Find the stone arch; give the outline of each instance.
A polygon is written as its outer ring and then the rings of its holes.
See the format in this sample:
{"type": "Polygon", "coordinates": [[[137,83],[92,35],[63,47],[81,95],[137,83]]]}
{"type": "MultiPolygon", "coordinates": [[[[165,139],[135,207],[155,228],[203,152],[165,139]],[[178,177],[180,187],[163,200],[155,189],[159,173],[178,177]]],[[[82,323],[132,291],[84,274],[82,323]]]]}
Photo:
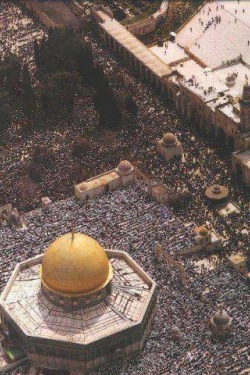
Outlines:
{"type": "Polygon", "coordinates": [[[233,136],[229,136],[228,139],[228,146],[229,150],[233,152],[235,147],[235,142],[233,136]]]}
{"type": "Polygon", "coordinates": [[[113,360],[118,359],[122,359],[124,356],[124,351],[121,347],[117,345],[113,345],[110,349],[110,353],[113,360]]]}
{"type": "Polygon", "coordinates": [[[241,183],[243,183],[243,171],[241,166],[238,162],[235,167],[235,173],[237,180],[241,183]]]}
{"type": "Polygon", "coordinates": [[[215,140],[216,138],[216,132],[215,128],[213,124],[210,124],[207,129],[208,129],[207,132],[208,136],[212,139],[210,140],[215,140]]]}
{"type": "Polygon", "coordinates": [[[182,102],[182,112],[183,116],[187,117],[188,109],[188,101],[186,95],[183,95],[182,102]]]}
{"type": "Polygon", "coordinates": [[[113,51],[115,50],[115,42],[113,38],[110,39],[110,44],[113,51]]]}
{"type": "Polygon", "coordinates": [[[141,65],[141,74],[143,79],[147,78],[146,77],[146,70],[144,65],[142,63],[141,65]]]}
{"type": "Polygon", "coordinates": [[[219,145],[226,145],[226,134],[223,128],[219,128],[217,134],[218,141],[219,145]]]}

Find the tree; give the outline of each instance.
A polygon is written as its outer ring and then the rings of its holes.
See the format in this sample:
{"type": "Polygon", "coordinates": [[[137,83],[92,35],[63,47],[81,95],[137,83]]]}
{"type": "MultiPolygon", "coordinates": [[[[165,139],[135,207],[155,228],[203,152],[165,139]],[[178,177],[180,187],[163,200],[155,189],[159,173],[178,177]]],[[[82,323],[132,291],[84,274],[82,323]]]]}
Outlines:
{"type": "Polygon", "coordinates": [[[93,60],[92,49],[89,43],[81,43],[80,48],[76,43],[75,47],[76,51],[76,59],[75,57],[76,64],[76,68],[81,77],[86,80],[93,78],[94,71],[93,70],[93,60]]]}
{"type": "Polygon", "coordinates": [[[38,65],[42,74],[50,74],[62,71],[71,72],[75,71],[79,73],[82,78],[89,78],[89,74],[92,73],[93,67],[93,63],[92,50],[90,44],[84,42],[77,37],[71,29],[50,29],[48,33],[48,38],[42,40],[39,53],[38,65]]]}
{"type": "Polygon", "coordinates": [[[90,142],[86,139],[79,137],[77,137],[74,142],[72,150],[73,155],[76,157],[81,157],[85,155],[89,150],[91,146],[90,142]]]}
{"type": "Polygon", "coordinates": [[[119,127],[121,123],[122,116],[121,109],[116,96],[113,90],[109,86],[106,90],[100,91],[96,94],[94,102],[96,110],[99,112],[99,126],[102,128],[106,128],[113,129],[119,127]]]}
{"type": "Polygon", "coordinates": [[[34,54],[35,62],[37,67],[40,67],[40,62],[41,64],[40,57],[40,47],[38,43],[37,39],[35,39],[34,44],[34,54]]]}
{"type": "Polygon", "coordinates": [[[52,149],[46,146],[42,145],[38,145],[34,147],[34,148],[32,160],[33,164],[40,166],[49,167],[53,165],[55,158],[54,154],[52,149]]]}
{"type": "Polygon", "coordinates": [[[44,112],[47,116],[56,116],[66,111],[69,112],[73,110],[74,103],[75,97],[79,90],[80,83],[78,74],[74,72],[70,73],[71,72],[58,72],[54,74],[49,76],[47,82],[42,86],[41,93],[41,100],[42,108],[44,112]]]}
{"type": "Polygon", "coordinates": [[[131,95],[128,95],[126,99],[126,109],[131,115],[136,116],[138,112],[138,107],[135,101],[131,95]]]}
{"type": "Polygon", "coordinates": [[[44,113],[47,117],[55,117],[59,115],[60,113],[61,105],[60,98],[58,94],[54,89],[52,85],[43,85],[40,90],[40,96],[41,106],[44,113]]]}
{"type": "Polygon", "coordinates": [[[109,84],[106,77],[103,69],[101,66],[97,65],[94,69],[93,74],[94,79],[93,80],[93,86],[97,89],[103,91],[104,91],[108,88],[109,84]]]}
{"type": "Polygon", "coordinates": [[[34,163],[31,163],[28,168],[28,172],[29,176],[33,181],[38,182],[38,183],[42,181],[42,166],[34,163]]]}
{"type": "Polygon", "coordinates": [[[9,100],[8,93],[4,90],[0,90],[0,131],[2,131],[6,129],[10,123],[11,117],[11,108],[9,104],[9,100]]]}
{"type": "Polygon", "coordinates": [[[27,65],[24,65],[23,71],[22,90],[22,94],[23,110],[25,114],[28,118],[31,118],[35,110],[35,99],[30,76],[29,71],[27,65]]]}
{"type": "Polygon", "coordinates": [[[25,208],[29,210],[34,209],[34,205],[38,205],[42,197],[40,188],[32,181],[28,174],[19,177],[19,179],[16,184],[16,186],[18,193],[16,196],[16,204],[20,209],[25,208]]]}
{"type": "Polygon", "coordinates": [[[126,14],[123,10],[122,8],[118,7],[114,10],[114,18],[119,21],[121,21],[125,19],[126,18],[126,14]]]}
{"type": "Polygon", "coordinates": [[[10,95],[14,95],[15,96],[19,93],[20,83],[21,64],[19,58],[15,55],[11,53],[12,54],[6,55],[4,59],[0,61],[0,85],[5,88],[5,89],[10,95]]]}

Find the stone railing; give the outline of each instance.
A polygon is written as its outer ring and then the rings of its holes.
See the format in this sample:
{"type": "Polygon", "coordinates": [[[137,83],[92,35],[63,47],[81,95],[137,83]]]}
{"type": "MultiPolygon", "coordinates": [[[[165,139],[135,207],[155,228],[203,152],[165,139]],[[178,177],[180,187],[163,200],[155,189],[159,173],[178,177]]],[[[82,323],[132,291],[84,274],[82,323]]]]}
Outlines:
{"type": "Polygon", "coordinates": [[[218,66],[211,70],[213,71],[213,72],[221,69],[224,68],[235,65],[239,63],[241,63],[245,65],[243,62],[242,57],[242,55],[241,55],[237,56],[237,57],[230,60],[223,61],[221,64],[221,65],[218,66]]]}
{"type": "Polygon", "coordinates": [[[167,15],[168,8],[169,4],[169,0],[163,0],[160,7],[159,8],[155,13],[148,17],[140,21],[139,21],[125,27],[131,32],[131,33],[138,37],[142,36],[154,31],[160,23],[164,21],[167,15]]]}

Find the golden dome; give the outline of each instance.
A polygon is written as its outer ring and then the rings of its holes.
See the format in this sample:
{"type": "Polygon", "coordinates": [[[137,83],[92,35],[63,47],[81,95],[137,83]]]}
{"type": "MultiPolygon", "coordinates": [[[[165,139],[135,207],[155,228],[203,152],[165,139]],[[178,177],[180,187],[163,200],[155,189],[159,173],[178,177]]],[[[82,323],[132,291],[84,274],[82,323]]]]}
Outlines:
{"type": "Polygon", "coordinates": [[[104,250],[100,244],[89,236],[79,233],[68,233],[55,240],[48,248],[45,253],[42,263],[41,279],[44,287],[58,294],[70,297],[93,293],[105,287],[112,278],[113,274],[112,267],[104,250]]]}

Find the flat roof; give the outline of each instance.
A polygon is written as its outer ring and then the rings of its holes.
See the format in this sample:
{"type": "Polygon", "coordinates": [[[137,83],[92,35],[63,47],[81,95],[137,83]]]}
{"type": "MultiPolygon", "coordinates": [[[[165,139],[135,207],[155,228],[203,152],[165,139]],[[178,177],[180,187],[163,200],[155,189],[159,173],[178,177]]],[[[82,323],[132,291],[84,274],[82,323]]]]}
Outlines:
{"type": "Polygon", "coordinates": [[[52,22],[57,25],[62,26],[70,27],[75,26],[79,26],[81,22],[79,19],[62,0],[52,0],[43,2],[36,1],[33,5],[34,8],[39,10],[49,17],[52,22]]]}
{"type": "MultiPolygon", "coordinates": [[[[229,90],[228,86],[224,83],[217,80],[213,80],[212,72],[206,73],[203,68],[201,73],[200,69],[199,72],[194,72],[191,77],[185,77],[186,79],[182,81],[183,85],[193,92],[201,97],[204,102],[208,102],[218,98],[218,93],[223,93],[227,94],[229,90]]],[[[225,101],[228,100],[225,95],[225,101]]]]}
{"type": "Polygon", "coordinates": [[[225,217],[231,214],[236,213],[240,213],[240,211],[238,207],[234,204],[231,202],[228,203],[217,209],[217,211],[221,216],[225,217]]]}
{"type": "MultiPolygon", "coordinates": [[[[245,65],[241,62],[238,62],[238,63],[228,66],[223,67],[215,71],[210,73],[214,78],[213,79],[222,83],[226,83],[226,79],[228,75],[235,75],[235,82],[233,86],[229,88],[229,94],[233,97],[239,97],[242,95],[243,87],[246,82],[246,76],[250,76],[250,69],[245,65]]],[[[249,39],[250,37],[250,29],[249,31],[249,39]]]]}
{"type": "Polygon", "coordinates": [[[156,74],[160,78],[171,73],[171,68],[167,65],[159,58],[145,45],[130,32],[126,28],[113,18],[111,18],[103,12],[99,10],[97,12],[98,16],[104,21],[100,25],[108,34],[112,36],[115,40],[132,54],[145,66],[156,74]]]}
{"type": "Polygon", "coordinates": [[[236,263],[243,263],[241,262],[245,261],[245,257],[241,254],[235,254],[231,256],[228,258],[228,259],[233,262],[236,263]]]}
{"type": "Polygon", "coordinates": [[[172,64],[180,60],[187,59],[189,58],[182,47],[179,46],[176,42],[168,41],[163,44],[163,46],[154,45],[154,46],[149,49],[166,64],[172,64]]]}
{"type": "Polygon", "coordinates": [[[250,64],[250,46],[247,45],[250,38],[250,0],[239,1],[235,0],[228,1],[222,0],[217,0],[219,1],[207,2],[179,32],[176,37],[176,41],[183,47],[185,47],[200,61],[207,66],[212,68],[221,65],[221,62],[233,59],[242,54],[244,60],[250,64]],[[216,24],[215,20],[216,16],[221,18],[221,22],[216,24]],[[210,24],[207,28],[208,22],[210,24]]]}
{"type": "MultiPolygon", "coordinates": [[[[250,72],[249,68],[239,61],[233,65],[221,67],[221,68],[214,71],[206,72],[198,63],[191,59],[177,64],[174,69],[184,77],[182,84],[186,86],[191,91],[200,96],[214,112],[217,106],[227,103],[229,96],[237,100],[241,97],[243,88],[246,81],[246,77],[250,72]],[[231,87],[226,86],[226,79],[228,75],[235,75],[235,84],[231,87]],[[207,89],[212,86],[212,91],[209,93],[207,89]],[[219,96],[218,93],[220,93],[223,92],[225,96],[219,96]],[[204,92],[205,89],[206,95],[204,92]]],[[[233,105],[229,103],[221,107],[220,110],[227,116],[232,119],[237,123],[240,123],[240,118],[238,113],[234,111],[234,107],[238,108],[239,104],[237,102],[233,105]]]]}
{"type": "Polygon", "coordinates": [[[220,236],[213,230],[211,232],[211,243],[213,243],[221,240],[220,236]]]}
{"type": "Polygon", "coordinates": [[[239,114],[234,111],[234,105],[233,105],[229,103],[228,104],[224,106],[219,108],[219,110],[236,123],[240,124],[240,118],[239,114]]]}
{"type": "Polygon", "coordinates": [[[192,75],[197,74],[204,74],[204,70],[198,63],[191,59],[188,60],[180,63],[179,63],[175,66],[174,66],[173,70],[177,70],[180,74],[187,78],[190,78],[192,75]]]}
{"type": "Polygon", "coordinates": [[[214,112],[215,112],[216,108],[220,105],[226,104],[225,103],[226,101],[225,96],[223,97],[218,96],[217,98],[205,104],[214,112]]]}
{"type": "Polygon", "coordinates": [[[241,161],[246,167],[250,169],[250,150],[246,150],[248,151],[241,151],[233,153],[233,155],[241,161]]]}
{"type": "Polygon", "coordinates": [[[156,194],[161,195],[166,195],[164,194],[168,193],[168,191],[166,187],[162,184],[158,184],[160,185],[156,185],[152,187],[152,189],[156,194]]]}
{"type": "Polygon", "coordinates": [[[119,176],[115,170],[113,170],[108,172],[92,178],[81,183],[77,185],[78,189],[83,191],[86,190],[91,190],[105,185],[118,178],[119,178],[119,176]]]}

